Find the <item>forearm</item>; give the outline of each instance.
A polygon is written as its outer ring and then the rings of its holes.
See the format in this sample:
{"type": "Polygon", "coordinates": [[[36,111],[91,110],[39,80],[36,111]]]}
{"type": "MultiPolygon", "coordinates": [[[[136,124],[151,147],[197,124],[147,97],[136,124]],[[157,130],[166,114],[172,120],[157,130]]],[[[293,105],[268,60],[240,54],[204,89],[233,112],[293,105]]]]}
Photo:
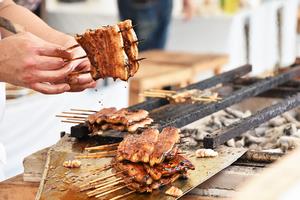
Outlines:
{"type": "MultiPolygon", "coordinates": [[[[55,43],[60,45],[64,45],[68,42],[69,44],[70,42],[71,37],[65,34],[55,30],[49,26],[43,21],[41,19],[25,8],[21,6],[16,5],[15,3],[10,0],[4,0],[4,3],[0,4],[0,16],[4,17],[10,20],[14,23],[19,24],[24,27],[26,31],[30,32],[43,39],[52,43],[55,43]]],[[[3,31],[5,32],[2,32],[4,37],[8,36],[8,32],[3,31]]]]}

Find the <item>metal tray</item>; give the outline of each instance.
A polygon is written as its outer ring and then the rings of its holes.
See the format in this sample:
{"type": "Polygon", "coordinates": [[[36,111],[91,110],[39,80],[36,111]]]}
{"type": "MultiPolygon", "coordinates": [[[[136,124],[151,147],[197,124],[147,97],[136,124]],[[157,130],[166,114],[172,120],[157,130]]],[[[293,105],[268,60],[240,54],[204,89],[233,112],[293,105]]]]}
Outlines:
{"type": "MultiPolygon", "coordinates": [[[[80,200],[86,200],[88,199],[93,200],[97,198],[89,198],[84,192],[80,192],[78,186],[83,184],[83,177],[93,178],[91,171],[111,162],[111,158],[95,159],[82,159],[82,166],[78,169],[68,169],[63,167],[62,164],[65,160],[73,159],[75,155],[81,152],[88,142],[80,142],[72,141],[69,137],[65,136],[62,140],[51,149],[49,150],[45,169],[39,189],[35,200],[69,200],[73,199],[80,200]]],[[[230,165],[234,162],[246,152],[246,149],[232,148],[222,146],[217,149],[219,156],[212,158],[197,158],[193,157],[189,158],[195,166],[195,170],[189,172],[189,178],[186,180],[178,180],[171,185],[173,185],[181,189],[185,194],[214,175],[230,165]]],[[[122,199],[139,200],[168,200],[179,199],[165,195],[165,190],[170,187],[166,186],[161,189],[157,190],[152,193],[147,193],[141,194],[135,193],[122,199]]],[[[104,197],[103,199],[109,199],[117,195],[126,193],[129,190],[125,189],[104,197]]],[[[113,172],[109,169],[108,171],[102,172],[100,176],[105,176],[113,172]]]]}

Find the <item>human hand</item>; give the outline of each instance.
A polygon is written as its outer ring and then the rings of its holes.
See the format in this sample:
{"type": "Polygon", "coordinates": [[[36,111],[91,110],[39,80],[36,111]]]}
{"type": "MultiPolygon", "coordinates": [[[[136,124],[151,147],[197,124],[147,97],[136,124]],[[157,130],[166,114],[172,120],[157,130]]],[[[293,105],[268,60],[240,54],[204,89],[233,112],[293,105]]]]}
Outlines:
{"type": "Polygon", "coordinates": [[[12,84],[29,88],[45,94],[56,94],[65,92],[71,90],[70,85],[64,82],[67,76],[72,72],[74,67],[71,63],[67,65],[65,64],[64,59],[68,60],[72,58],[72,54],[64,50],[62,46],[47,42],[30,33],[26,32],[24,33],[20,33],[6,38],[0,41],[0,47],[1,51],[0,56],[0,81],[7,82],[12,84]]]}
{"type": "Polygon", "coordinates": [[[185,20],[189,20],[195,15],[196,11],[196,5],[194,1],[195,0],[183,0],[183,15],[185,20]]]}
{"type": "MultiPolygon", "coordinates": [[[[73,92],[77,92],[82,91],[88,88],[93,88],[96,86],[96,82],[93,79],[90,73],[79,73],[82,72],[86,72],[90,71],[91,64],[90,63],[88,59],[89,58],[83,58],[85,59],[76,60],[69,62],[68,65],[72,65],[74,70],[73,71],[67,78],[67,82],[70,86],[71,87],[70,91],[73,92]]],[[[72,56],[72,58],[77,58],[86,55],[85,51],[80,46],[75,48],[70,52],[72,56]]],[[[64,46],[65,46],[65,50],[66,49],[72,46],[77,43],[74,38],[70,36],[69,39],[64,46]]]]}

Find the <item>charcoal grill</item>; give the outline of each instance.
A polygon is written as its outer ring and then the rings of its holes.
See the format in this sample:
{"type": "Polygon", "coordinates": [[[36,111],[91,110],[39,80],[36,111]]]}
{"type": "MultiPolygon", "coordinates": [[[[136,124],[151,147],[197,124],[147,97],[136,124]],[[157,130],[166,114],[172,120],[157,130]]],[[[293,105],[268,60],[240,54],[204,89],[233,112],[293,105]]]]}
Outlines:
{"type": "MultiPolygon", "coordinates": [[[[178,91],[193,89],[198,89],[202,90],[212,88],[218,85],[229,86],[232,91],[222,94],[222,89],[219,90],[222,97],[221,101],[205,104],[201,103],[185,104],[170,104],[166,99],[152,98],[139,104],[129,107],[130,110],[144,109],[150,111],[150,116],[157,123],[160,130],[168,126],[173,126],[181,128],[191,123],[223,109],[236,104],[248,98],[257,96],[282,98],[282,101],[274,105],[269,106],[258,111],[247,118],[218,131],[204,138],[203,144],[205,148],[215,148],[232,138],[236,137],[247,131],[252,129],[273,118],[283,113],[296,107],[300,104],[300,81],[293,80],[300,75],[300,65],[294,65],[290,66],[289,70],[275,76],[262,79],[254,78],[241,78],[251,72],[252,65],[245,65],[232,70],[202,81],[189,85],[186,87],[178,89],[178,91]]],[[[87,126],[85,124],[82,124],[71,127],[71,136],[80,139],[86,138],[89,133],[87,126]]],[[[98,137],[102,139],[107,138],[115,140],[121,140],[125,133],[113,131],[108,131],[98,137]]]]}

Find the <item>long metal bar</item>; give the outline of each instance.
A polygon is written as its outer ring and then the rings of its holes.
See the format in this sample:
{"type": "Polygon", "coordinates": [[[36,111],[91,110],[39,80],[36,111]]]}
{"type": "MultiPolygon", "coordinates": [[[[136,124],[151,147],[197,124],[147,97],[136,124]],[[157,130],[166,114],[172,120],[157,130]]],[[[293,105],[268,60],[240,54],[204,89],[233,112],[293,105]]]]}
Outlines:
{"type": "Polygon", "coordinates": [[[215,103],[211,103],[206,105],[200,104],[176,105],[176,108],[172,105],[168,105],[161,108],[153,115],[159,119],[159,121],[155,121],[161,124],[161,128],[165,127],[170,126],[182,127],[204,117],[230,106],[240,102],[245,99],[251,97],[255,96],[286,82],[300,75],[300,65],[290,70],[275,77],[267,78],[249,86],[245,88],[240,89],[234,92],[220,101],[215,103]],[[161,118],[160,116],[164,117],[164,113],[168,111],[172,112],[171,109],[176,109],[176,114],[172,113],[170,117],[166,119],[161,118]]]}
{"type": "MultiPolygon", "coordinates": [[[[252,66],[250,65],[245,65],[229,71],[204,80],[199,82],[180,89],[178,91],[194,89],[199,89],[201,90],[209,88],[221,83],[226,83],[232,81],[237,78],[241,77],[247,74],[252,71],[252,66]]],[[[165,99],[156,98],[152,98],[152,99],[146,101],[130,107],[128,108],[132,110],[142,109],[150,111],[160,107],[168,104],[169,102],[165,99]]]]}
{"type": "Polygon", "coordinates": [[[300,93],[299,93],[295,95],[282,101],[281,102],[263,109],[248,117],[238,122],[216,132],[204,138],[203,143],[205,148],[214,148],[224,143],[230,139],[238,136],[247,131],[257,127],[263,123],[279,115],[300,105],[300,93]]]}
{"type": "MultiPolygon", "coordinates": [[[[209,88],[216,85],[220,83],[224,83],[232,81],[245,75],[250,72],[251,72],[253,66],[249,65],[245,65],[229,71],[213,77],[197,83],[188,86],[178,90],[186,90],[198,88],[199,89],[204,89],[209,88]]],[[[153,98],[151,99],[146,101],[142,103],[129,107],[130,110],[142,109],[150,111],[158,108],[168,104],[170,103],[165,99],[153,98]]],[[[71,135],[72,137],[81,138],[88,137],[86,136],[90,133],[88,128],[85,124],[82,124],[71,127],[71,135]]],[[[102,134],[103,138],[108,136],[117,137],[121,137],[125,134],[114,132],[112,133],[107,131],[102,134]]],[[[166,109],[163,113],[167,114],[171,111],[166,109]]],[[[176,110],[171,109],[171,110],[176,111],[176,110]]]]}

